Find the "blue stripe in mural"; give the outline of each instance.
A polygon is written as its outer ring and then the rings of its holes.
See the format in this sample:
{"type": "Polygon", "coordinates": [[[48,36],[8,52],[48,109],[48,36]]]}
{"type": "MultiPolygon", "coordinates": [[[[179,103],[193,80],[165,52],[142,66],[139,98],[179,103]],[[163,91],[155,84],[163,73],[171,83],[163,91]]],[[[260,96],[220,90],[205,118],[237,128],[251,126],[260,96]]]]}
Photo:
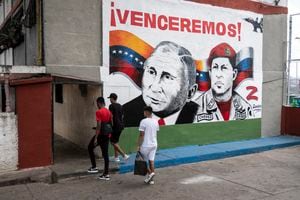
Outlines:
{"type": "Polygon", "coordinates": [[[197,82],[202,81],[208,81],[209,79],[209,73],[208,72],[198,71],[197,72],[198,76],[197,74],[197,82]]]}
{"type": "Polygon", "coordinates": [[[143,71],[143,67],[145,60],[145,58],[136,52],[131,49],[124,46],[119,45],[117,46],[111,46],[110,49],[110,59],[112,59],[116,58],[121,59],[132,65],[134,67],[139,71],[143,71]]]}
{"type": "Polygon", "coordinates": [[[238,71],[243,71],[252,70],[253,62],[253,58],[245,58],[247,59],[243,59],[242,62],[241,60],[237,66],[238,71]]]}

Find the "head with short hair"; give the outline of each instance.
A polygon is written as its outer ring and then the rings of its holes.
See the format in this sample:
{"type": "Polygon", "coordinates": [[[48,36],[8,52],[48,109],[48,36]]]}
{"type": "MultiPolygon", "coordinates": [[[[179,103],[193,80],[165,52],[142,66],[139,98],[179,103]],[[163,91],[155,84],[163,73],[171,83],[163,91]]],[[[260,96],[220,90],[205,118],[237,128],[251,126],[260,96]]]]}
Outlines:
{"type": "Polygon", "coordinates": [[[109,98],[111,102],[116,102],[116,101],[118,97],[116,93],[111,93],[108,98],[109,98]]]}
{"type": "Polygon", "coordinates": [[[105,106],[105,101],[103,97],[98,97],[96,101],[97,103],[98,108],[102,108],[101,107],[105,106]]]}
{"type": "Polygon", "coordinates": [[[144,116],[146,117],[150,117],[152,114],[153,110],[151,106],[145,106],[144,109],[144,116]]]}
{"type": "Polygon", "coordinates": [[[195,93],[197,89],[196,78],[196,71],[195,62],[191,54],[187,49],[173,42],[167,41],[163,41],[157,45],[150,57],[144,62],[144,70],[142,82],[142,92],[143,98],[146,104],[152,107],[155,114],[161,117],[165,117],[180,110],[185,104],[195,93]]]}

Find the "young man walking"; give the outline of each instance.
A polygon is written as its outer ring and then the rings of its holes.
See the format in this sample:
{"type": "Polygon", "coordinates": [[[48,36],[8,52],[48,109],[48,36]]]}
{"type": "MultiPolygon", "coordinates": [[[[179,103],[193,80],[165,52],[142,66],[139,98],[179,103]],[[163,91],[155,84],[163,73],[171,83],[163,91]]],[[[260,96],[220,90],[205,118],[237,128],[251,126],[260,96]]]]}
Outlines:
{"type": "Polygon", "coordinates": [[[139,135],[138,142],[138,146],[137,150],[140,151],[143,156],[143,158],[149,162],[148,169],[148,175],[144,182],[150,184],[154,184],[153,176],[154,177],[155,176],[154,167],[154,161],[157,148],[157,131],[159,131],[159,126],[158,121],[152,118],[152,107],[148,106],[147,105],[144,109],[144,115],[146,118],[141,121],[139,127],[140,134],[139,135]]]}
{"type": "Polygon", "coordinates": [[[120,153],[122,156],[124,160],[126,160],[130,157],[128,155],[124,153],[124,152],[119,145],[118,142],[123,129],[124,129],[123,114],[123,110],[122,106],[118,103],[117,102],[117,98],[118,98],[117,94],[113,93],[111,93],[109,97],[111,103],[109,107],[110,112],[112,113],[113,119],[113,131],[112,135],[110,139],[111,143],[112,144],[114,148],[115,156],[114,161],[116,162],[120,162],[120,160],[118,154],[120,153]]]}
{"type": "Polygon", "coordinates": [[[109,168],[109,157],[108,152],[109,142],[109,138],[112,131],[112,130],[108,131],[107,125],[110,126],[112,117],[111,112],[106,108],[105,107],[105,101],[103,97],[98,97],[96,103],[97,101],[97,105],[98,109],[96,112],[96,121],[97,123],[96,132],[95,136],[93,136],[88,146],[88,150],[92,166],[92,167],[88,169],[89,174],[90,173],[98,173],[99,170],[96,166],[96,162],[95,158],[94,149],[99,145],[101,149],[103,158],[104,158],[104,170],[103,174],[98,177],[98,179],[103,180],[110,180],[110,177],[108,172],[109,168]]]}

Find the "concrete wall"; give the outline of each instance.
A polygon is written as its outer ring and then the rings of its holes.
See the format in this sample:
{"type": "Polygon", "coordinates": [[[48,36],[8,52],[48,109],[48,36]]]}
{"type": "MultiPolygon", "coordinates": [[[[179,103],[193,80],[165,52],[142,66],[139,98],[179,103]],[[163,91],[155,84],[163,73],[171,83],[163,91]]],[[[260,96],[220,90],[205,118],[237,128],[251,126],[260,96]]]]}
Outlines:
{"type": "Polygon", "coordinates": [[[263,100],[262,104],[263,108],[262,117],[262,137],[280,135],[281,114],[281,110],[283,97],[283,74],[285,69],[286,53],[287,27],[287,15],[269,15],[264,17],[264,22],[263,45],[263,100]]]}
{"type": "Polygon", "coordinates": [[[99,82],[100,80],[99,75],[99,67],[101,63],[101,1],[97,0],[63,0],[48,0],[44,2],[44,28],[45,62],[48,72],[54,75],[99,82]]]}
{"type": "Polygon", "coordinates": [[[64,84],[63,87],[63,104],[57,103],[55,101],[55,91],[53,96],[54,102],[53,101],[54,109],[54,133],[58,134],[76,144],[84,148],[87,148],[88,142],[95,132],[92,128],[96,125],[95,118],[95,114],[97,107],[95,102],[96,98],[100,95],[100,86],[87,86],[87,96],[85,97],[82,96],[78,85],[74,84],[64,84]]]}
{"type": "Polygon", "coordinates": [[[0,113],[0,173],[6,171],[15,170],[17,169],[18,161],[18,145],[17,120],[17,116],[13,113],[0,113]]]}

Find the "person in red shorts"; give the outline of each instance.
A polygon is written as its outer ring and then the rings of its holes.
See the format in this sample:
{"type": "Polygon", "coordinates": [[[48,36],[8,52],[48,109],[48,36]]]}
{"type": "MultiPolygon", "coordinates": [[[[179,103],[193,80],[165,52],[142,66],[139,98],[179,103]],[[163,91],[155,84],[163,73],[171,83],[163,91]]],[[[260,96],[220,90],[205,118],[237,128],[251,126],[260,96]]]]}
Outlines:
{"type": "Polygon", "coordinates": [[[96,162],[95,158],[94,149],[99,145],[101,149],[103,158],[104,158],[104,170],[103,174],[98,177],[98,179],[103,180],[110,180],[109,172],[109,157],[108,152],[109,144],[109,140],[111,133],[106,132],[104,128],[103,127],[108,124],[111,124],[112,120],[112,116],[110,111],[106,108],[105,107],[105,101],[103,97],[98,97],[96,103],[97,101],[97,105],[98,109],[96,112],[96,123],[97,121],[96,133],[92,138],[88,146],[88,151],[92,166],[88,170],[89,173],[98,173],[99,171],[97,167],[96,166],[96,162]]]}

